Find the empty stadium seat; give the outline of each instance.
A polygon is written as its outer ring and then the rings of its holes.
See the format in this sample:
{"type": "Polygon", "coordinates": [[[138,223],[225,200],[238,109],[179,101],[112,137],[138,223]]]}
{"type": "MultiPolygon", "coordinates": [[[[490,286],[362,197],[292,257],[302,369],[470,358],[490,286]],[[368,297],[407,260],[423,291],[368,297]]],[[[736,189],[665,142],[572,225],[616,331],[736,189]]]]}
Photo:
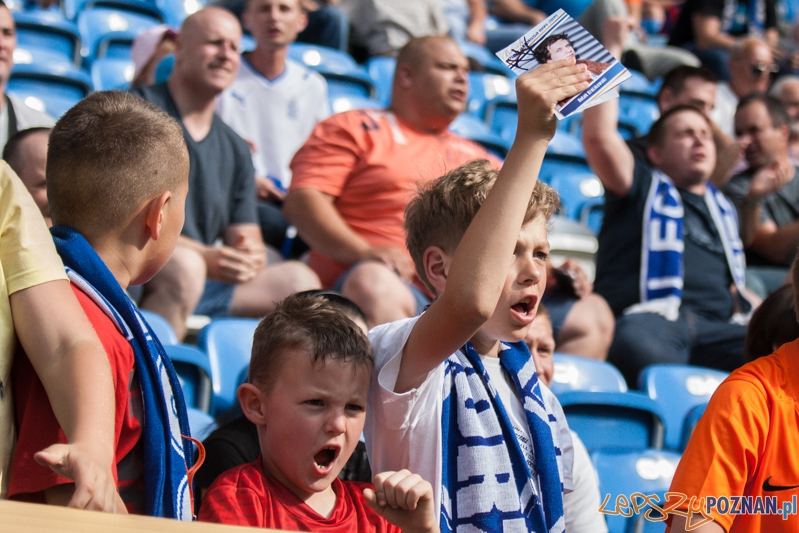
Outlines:
{"type": "Polygon", "coordinates": [[[704,414],[708,404],[704,403],[696,406],[689,410],[685,418],[683,426],[680,448],[680,451],[684,451],[699,421],[704,414]]]}
{"type": "Polygon", "coordinates": [[[566,415],[569,427],[579,435],[589,451],[604,448],[611,448],[629,450],[643,450],[649,448],[661,449],[663,440],[663,425],[658,404],[644,394],[636,392],[601,392],[567,391],[559,394],[558,398],[566,415]]]}
{"type": "Polygon", "coordinates": [[[107,8],[142,15],[158,20],[159,22],[163,21],[163,15],[155,0],[62,0],[63,4],[63,9],[65,16],[71,20],[77,19],[82,11],[97,7],[107,8]]]}
{"type": "MultiPolygon", "coordinates": [[[[603,196],[604,189],[600,181],[581,156],[549,152],[545,156],[539,176],[542,181],[557,190],[560,196],[561,204],[560,212],[565,216],[573,220],[579,220],[584,206],[589,200],[603,196]]],[[[582,149],[582,145],[573,147],[582,149]]]]}
{"type": "Polygon", "coordinates": [[[368,59],[365,65],[367,72],[376,90],[376,99],[380,102],[383,107],[388,107],[391,98],[393,79],[396,66],[396,60],[394,57],[382,56],[376,56],[368,59]]]}
{"type": "Polygon", "coordinates": [[[180,344],[178,338],[172,327],[167,320],[157,313],[143,309],[139,309],[140,313],[144,317],[152,332],[156,335],[163,346],[174,345],[180,344]]]}
{"type": "Polygon", "coordinates": [[[7,92],[25,100],[28,105],[46,113],[57,119],[72,106],[92,91],[92,85],[91,78],[83,71],[71,64],[14,64],[7,88],[7,92]]]}
{"type": "Polygon", "coordinates": [[[187,406],[188,419],[192,438],[202,441],[211,434],[216,427],[215,420],[208,414],[198,409],[187,406]]]}
{"type": "Polygon", "coordinates": [[[514,140],[518,125],[518,111],[516,99],[509,96],[505,98],[496,98],[491,102],[486,104],[485,121],[493,131],[510,143],[514,140]]]}
{"type": "MultiPolygon", "coordinates": [[[[607,502],[602,508],[611,511],[617,511],[619,506],[618,497],[623,495],[627,502],[633,494],[656,495],[660,504],[664,503],[665,494],[668,490],[678,463],[681,456],[672,452],[648,449],[640,451],[598,450],[591,454],[599,478],[600,494],[603,500],[607,497],[607,502]]],[[[645,512],[651,508],[643,506],[639,513],[629,517],[607,514],[605,516],[610,533],[634,533],[665,531],[665,522],[646,521],[645,512]]],[[[643,504],[643,500],[639,497],[635,502],[643,504]]],[[[621,506],[629,508],[622,499],[621,506]]],[[[652,516],[662,516],[653,511],[652,516]]]]}
{"type": "Polygon", "coordinates": [[[128,89],[135,73],[135,67],[132,61],[128,59],[120,59],[104,57],[95,60],[92,64],[91,71],[91,76],[94,88],[99,91],[117,89],[124,90],[128,89]]]}
{"type": "Polygon", "coordinates": [[[81,39],[77,27],[73,23],[66,20],[57,13],[46,11],[35,11],[31,12],[17,12],[13,15],[17,31],[17,43],[20,48],[36,48],[46,50],[53,54],[59,54],[75,65],[80,65],[81,61],[80,48],[81,39]]]}
{"type": "Polygon", "coordinates": [[[75,68],[74,62],[63,54],[46,49],[36,47],[18,46],[13,53],[13,63],[16,65],[40,65],[47,66],[60,65],[68,69],[75,68]]]}
{"type": "Polygon", "coordinates": [[[476,117],[466,113],[462,113],[450,125],[449,129],[455,133],[465,138],[469,139],[482,145],[488,150],[501,158],[505,157],[510,147],[510,143],[492,131],[483,121],[476,117]]]}
{"type": "Polygon", "coordinates": [[[105,39],[117,36],[122,32],[133,36],[137,35],[146,29],[160,23],[158,19],[147,15],[103,7],[90,7],[78,13],[77,24],[82,40],[82,49],[81,53],[89,63],[98,55],[100,43],[105,39]]]}
{"type": "Polygon", "coordinates": [[[336,97],[330,97],[330,107],[333,113],[339,113],[356,109],[382,109],[383,107],[380,102],[374,99],[351,95],[341,95],[336,97]]]}
{"type": "Polygon", "coordinates": [[[619,98],[619,123],[622,129],[632,127],[636,129],[637,135],[643,135],[647,133],[659,115],[659,111],[656,100],[652,96],[623,92],[621,92],[619,98]]]}
{"type": "Polygon", "coordinates": [[[464,55],[472,60],[476,63],[486,72],[503,76],[515,78],[516,76],[502,61],[485,46],[467,41],[458,41],[458,45],[464,55]]]}
{"type": "Polygon", "coordinates": [[[208,355],[195,347],[183,344],[166,345],[164,347],[179,379],[182,387],[185,401],[187,405],[205,412],[210,412],[212,401],[212,391],[211,370],[208,355]]]}
{"type": "Polygon", "coordinates": [[[515,100],[515,87],[513,82],[506,77],[492,73],[478,72],[471,72],[469,75],[469,91],[466,111],[478,117],[483,117],[486,110],[486,105],[496,99],[509,100],[515,100]]]}
{"type": "Polygon", "coordinates": [[[258,319],[230,318],[221,318],[214,320],[201,330],[198,337],[198,347],[208,354],[214,393],[213,406],[213,414],[218,415],[227,411],[237,402],[236,390],[240,373],[248,366],[250,359],[254,332],[258,323],[258,319]]]}
{"type": "Polygon", "coordinates": [[[728,373],[716,370],[686,365],[652,365],[645,368],[639,375],[638,387],[661,406],[663,413],[665,425],[665,445],[667,449],[680,450],[683,439],[683,432],[685,420],[689,411],[696,406],[706,404],[720,383],[727,377],[728,373]]]}
{"type": "Polygon", "coordinates": [[[589,391],[624,392],[628,390],[626,382],[621,374],[614,366],[609,363],[571,355],[554,353],[554,372],[550,389],[557,395],[567,391],[589,391]]]}
{"type": "Polygon", "coordinates": [[[294,42],[289,49],[289,56],[293,59],[318,72],[326,79],[330,98],[345,95],[349,95],[373,98],[376,94],[374,86],[365,69],[358,65],[350,55],[339,50],[310,44],[294,42]]]}

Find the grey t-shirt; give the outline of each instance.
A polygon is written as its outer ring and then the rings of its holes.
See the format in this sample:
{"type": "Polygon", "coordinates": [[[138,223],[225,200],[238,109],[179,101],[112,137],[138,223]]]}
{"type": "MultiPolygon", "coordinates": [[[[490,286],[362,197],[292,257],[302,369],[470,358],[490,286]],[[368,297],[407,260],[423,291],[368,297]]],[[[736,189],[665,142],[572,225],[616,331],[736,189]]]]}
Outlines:
{"type": "Polygon", "coordinates": [[[258,223],[255,199],[254,170],[248,144],[215,115],[209,134],[201,141],[194,141],[183,125],[179,113],[166,84],[162,83],[151,87],[136,87],[130,91],[164,110],[181,124],[190,159],[189,191],[186,201],[186,214],[182,235],[208,245],[223,237],[225,231],[231,224],[258,223]]]}

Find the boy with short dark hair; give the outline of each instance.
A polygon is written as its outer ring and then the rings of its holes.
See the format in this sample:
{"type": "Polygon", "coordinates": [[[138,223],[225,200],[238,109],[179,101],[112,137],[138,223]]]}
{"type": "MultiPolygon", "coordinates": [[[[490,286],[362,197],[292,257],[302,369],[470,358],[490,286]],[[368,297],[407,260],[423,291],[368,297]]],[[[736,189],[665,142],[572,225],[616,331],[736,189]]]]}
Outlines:
{"type": "MultiPolygon", "coordinates": [[[[188,156],[180,126],[163,111],[125,92],[95,92],[68,111],[52,130],[48,149],[47,184],[56,248],[63,260],[75,294],[99,336],[109,358],[116,394],[115,432],[116,468],[121,495],[129,511],[188,520],[192,517],[187,470],[189,443],[181,437],[189,434],[185,405],[178,381],[165,352],[124,290],[130,284],[141,284],[155,274],[170,257],[183,224],[185,199],[188,188],[188,156]]],[[[12,467],[9,495],[20,500],[65,504],[74,489],[70,481],[36,464],[32,456],[43,444],[65,439],[27,358],[18,357],[13,370],[19,437],[12,467]]]]}
{"type": "Polygon", "coordinates": [[[555,129],[554,105],[588,87],[590,75],[585,66],[568,59],[542,65],[517,79],[519,126],[517,136],[499,175],[482,162],[470,162],[428,185],[406,209],[407,243],[419,275],[438,297],[423,315],[377,327],[370,334],[376,356],[365,435],[374,471],[408,468],[432,483],[442,531],[456,530],[564,532],[562,491],[571,489],[571,441],[563,413],[553,395],[539,385],[533,361],[523,341],[544,291],[549,248],[546,223],[558,204],[556,192],[536,180],[546,149],[555,129]]]}
{"type": "Polygon", "coordinates": [[[255,462],[239,466],[219,476],[205,495],[199,514],[200,520],[290,530],[335,531],[397,531],[387,520],[406,531],[437,531],[431,484],[406,471],[384,473],[376,476],[374,491],[363,483],[341,481],[337,476],[357,445],[364,421],[369,382],[373,365],[372,349],[363,331],[334,304],[319,296],[294,295],[287,298],[262,320],[255,332],[248,382],[239,387],[238,396],[244,415],[258,427],[261,455],[255,462]]]}

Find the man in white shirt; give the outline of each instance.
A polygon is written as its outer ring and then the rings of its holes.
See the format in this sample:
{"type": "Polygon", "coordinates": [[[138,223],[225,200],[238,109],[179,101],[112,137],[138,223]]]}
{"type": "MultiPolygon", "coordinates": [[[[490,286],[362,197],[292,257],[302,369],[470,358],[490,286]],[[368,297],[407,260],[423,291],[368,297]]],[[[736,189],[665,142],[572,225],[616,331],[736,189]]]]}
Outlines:
{"type": "Polygon", "coordinates": [[[236,80],[217,100],[217,113],[231,128],[248,142],[252,151],[256,177],[256,192],[259,199],[259,216],[265,241],[279,247],[287,225],[283,219],[279,207],[291,181],[290,162],[295,153],[308,137],[316,124],[330,114],[327,96],[327,85],[321,75],[288,58],[288,48],[307,24],[307,15],[298,0],[249,0],[243,15],[244,24],[257,42],[256,50],[244,55],[236,80]]]}

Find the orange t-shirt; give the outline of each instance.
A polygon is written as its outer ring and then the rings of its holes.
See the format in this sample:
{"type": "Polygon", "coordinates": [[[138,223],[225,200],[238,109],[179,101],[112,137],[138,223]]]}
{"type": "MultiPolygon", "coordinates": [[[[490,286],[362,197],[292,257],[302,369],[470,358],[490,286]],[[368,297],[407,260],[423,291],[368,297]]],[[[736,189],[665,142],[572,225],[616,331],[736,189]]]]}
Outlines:
{"type": "MultiPolygon", "coordinates": [[[[799,492],[799,345],[799,340],[784,345],[773,354],[750,363],[733,372],[716,390],[683,455],[672,482],[671,491],[699,497],[762,496],[781,509],[786,501],[796,514],[796,499],[799,492]]],[[[720,501],[709,515],[729,533],[762,531],[772,533],[799,531],[799,514],[788,515],[785,521],[780,514],[731,514],[744,510],[744,502],[738,501],[738,508],[726,513],[719,512],[720,501]]],[[[677,508],[687,509],[687,501],[677,508]]],[[[697,515],[692,523],[702,518],[697,515]]]]}
{"type": "MultiPolygon", "coordinates": [[[[333,196],[336,209],[351,229],[373,246],[405,249],[404,210],[414,193],[416,184],[436,178],[465,162],[476,159],[489,159],[497,169],[502,163],[479,145],[448,131],[430,135],[416,130],[389,111],[358,110],[337,114],[318,124],[307,142],[296,154],[291,164],[292,174],[291,190],[311,188],[333,196]]],[[[317,273],[327,288],[350,266],[311,250],[309,264],[317,273]]]]}

